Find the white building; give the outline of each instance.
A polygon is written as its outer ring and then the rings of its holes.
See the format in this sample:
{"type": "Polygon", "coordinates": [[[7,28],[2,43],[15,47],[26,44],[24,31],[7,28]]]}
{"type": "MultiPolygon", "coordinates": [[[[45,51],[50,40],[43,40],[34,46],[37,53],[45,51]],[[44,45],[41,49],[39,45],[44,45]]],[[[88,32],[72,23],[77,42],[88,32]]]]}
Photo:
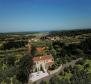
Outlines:
{"type": "Polygon", "coordinates": [[[49,66],[50,66],[54,63],[54,59],[53,59],[52,55],[47,55],[43,56],[35,57],[33,59],[34,64],[33,71],[34,72],[29,75],[29,84],[31,84],[31,82],[33,82],[47,76],[49,76],[48,72],[47,71],[49,66]]]}

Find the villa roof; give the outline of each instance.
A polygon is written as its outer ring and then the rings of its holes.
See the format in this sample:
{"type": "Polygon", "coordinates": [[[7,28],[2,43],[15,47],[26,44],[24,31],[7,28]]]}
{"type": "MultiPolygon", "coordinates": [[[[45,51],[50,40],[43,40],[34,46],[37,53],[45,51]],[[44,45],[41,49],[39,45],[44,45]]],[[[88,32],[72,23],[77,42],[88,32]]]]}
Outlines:
{"type": "Polygon", "coordinates": [[[39,61],[44,60],[53,59],[52,55],[47,55],[43,56],[35,57],[34,56],[33,61],[39,61]]]}

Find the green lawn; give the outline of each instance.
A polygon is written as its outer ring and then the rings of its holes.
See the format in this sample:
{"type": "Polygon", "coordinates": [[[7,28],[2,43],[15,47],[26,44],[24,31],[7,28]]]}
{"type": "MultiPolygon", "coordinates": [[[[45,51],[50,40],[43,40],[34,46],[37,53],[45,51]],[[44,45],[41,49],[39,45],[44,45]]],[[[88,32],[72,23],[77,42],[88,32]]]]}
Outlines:
{"type": "Polygon", "coordinates": [[[76,65],[78,68],[80,72],[84,67],[83,66],[83,65],[78,64],[76,65]]]}
{"type": "Polygon", "coordinates": [[[69,72],[68,74],[66,71],[64,78],[66,79],[70,79],[72,75],[73,74],[69,72]]]}
{"type": "Polygon", "coordinates": [[[62,76],[61,74],[60,79],[64,79],[62,78],[66,79],[70,79],[72,77],[72,73],[70,71],[68,74],[66,71],[64,76],[62,76]]]}
{"type": "Polygon", "coordinates": [[[76,65],[79,69],[80,70],[84,69],[84,66],[85,64],[89,64],[90,66],[87,68],[89,73],[91,73],[91,64],[91,60],[87,59],[86,59],[84,63],[84,65],[82,65],[78,64],[76,65]]]}
{"type": "Polygon", "coordinates": [[[87,59],[85,62],[85,64],[89,64],[90,66],[88,69],[88,70],[91,74],[91,60],[87,59]]]}

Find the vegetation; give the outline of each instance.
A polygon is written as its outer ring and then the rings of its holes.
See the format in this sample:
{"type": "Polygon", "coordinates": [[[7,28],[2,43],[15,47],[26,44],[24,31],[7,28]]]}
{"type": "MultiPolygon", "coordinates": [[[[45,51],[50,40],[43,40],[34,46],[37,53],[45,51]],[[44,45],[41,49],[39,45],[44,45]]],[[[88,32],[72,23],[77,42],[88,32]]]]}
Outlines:
{"type": "MultiPolygon", "coordinates": [[[[86,39],[80,41],[80,43],[71,43],[67,45],[65,44],[61,41],[53,41],[52,44],[53,47],[52,47],[56,52],[56,54],[54,58],[57,58],[55,59],[55,63],[52,68],[52,69],[56,69],[60,64],[60,63],[64,63],[63,64],[75,59],[79,58],[80,57],[81,57],[86,60],[78,61],[78,62],[75,67],[71,68],[73,67],[70,67],[64,70],[65,73],[63,73],[60,75],[55,76],[52,78],[51,79],[49,83],[47,84],[80,84],[78,83],[85,84],[90,84],[91,82],[91,37],[89,36],[90,37],[86,37],[86,39]]],[[[81,32],[78,34],[76,34],[73,32],[74,35],[78,35],[82,34],[83,32],[81,33],[81,32]]],[[[58,35],[60,34],[54,34],[56,33],[52,34],[53,36],[58,35]]]]}
{"type": "Polygon", "coordinates": [[[77,66],[71,67],[71,66],[66,69],[64,69],[64,74],[62,74],[62,72],[58,75],[57,75],[50,79],[49,83],[47,84],[90,84],[91,82],[91,72],[89,72],[89,67],[91,66],[87,66],[90,64],[87,64],[86,66],[87,60],[85,60],[83,65],[82,66],[79,62],[75,65],[77,66]],[[79,64],[80,66],[81,67],[78,66],[79,64]]]}
{"type": "MultiPolygon", "coordinates": [[[[50,70],[53,70],[59,67],[61,65],[59,64],[64,64],[80,57],[84,59],[82,61],[78,61],[74,67],[71,67],[71,66],[64,69],[64,73],[61,73],[50,79],[52,80],[48,81],[42,81],[41,84],[90,84],[91,82],[91,30],[73,30],[71,31],[67,31],[59,32],[61,31],[55,32],[50,32],[49,35],[45,36],[41,36],[43,37],[39,38],[39,41],[30,43],[33,45],[32,48],[32,53],[29,55],[27,55],[27,53],[25,45],[27,44],[28,40],[29,39],[34,38],[38,38],[39,35],[34,35],[34,32],[33,35],[28,35],[27,37],[26,33],[22,34],[17,33],[19,34],[16,36],[11,35],[13,34],[1,34],[0,37],[0,84],[23,84],[29,81],[28,80],[29,75],[32,71],[32,65],[33,65],[32,61],[32,57],[34,56],[38,56],[46,54],[52,54],[52,55],[54,58],[55,63],[54,64],[51,68],[50,66],[50,70]],[[35,50],[35,47],[45,47],[45,51],[41,53],[37,53],[35,50]],[[56,38],[56,36],[59,37],[59,40],[51,40],[47,38],[49,37],[51,38],[54,37],[56,38]]],[[[14,35],[16,35],[15,32],[14,35]]]]}
{"type": "Polygon", "coordinates": [[[7,41],[4,43],[3,44],[0,48],[0,50],[9,50],[14,48],[16,48],[14,49],[23,47],[28,43],[25,41],[7,41]]]}
{"type": "Polygon", "coordinates": [[[17,73],[17,79],[23,83],[21,84],[24,84],[28,82],[29,76],[29,75],[32,71],[32,67],[33,63],[32,60],[32,56],[28,55],[27,55],[23,57],[22,57],[19,63],[19,68],[17,69],[19,69],[17,73]]]}

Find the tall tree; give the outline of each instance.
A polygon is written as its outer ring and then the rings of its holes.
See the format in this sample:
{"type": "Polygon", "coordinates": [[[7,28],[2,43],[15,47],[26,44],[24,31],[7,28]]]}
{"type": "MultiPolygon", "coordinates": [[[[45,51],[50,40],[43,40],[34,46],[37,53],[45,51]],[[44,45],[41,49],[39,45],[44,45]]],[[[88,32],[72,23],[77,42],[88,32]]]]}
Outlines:
{"type": "Polygon", "coordinates": [[[32,57],[31,55],[25,55],[25,56],[21,58],[19,65],[19,69],[17,75],[17,79],[23,83],[21,84],[26,84],[27,83],[29,78],[29,74],[32,72],[32,68],[33,64],[32,57]]]}

